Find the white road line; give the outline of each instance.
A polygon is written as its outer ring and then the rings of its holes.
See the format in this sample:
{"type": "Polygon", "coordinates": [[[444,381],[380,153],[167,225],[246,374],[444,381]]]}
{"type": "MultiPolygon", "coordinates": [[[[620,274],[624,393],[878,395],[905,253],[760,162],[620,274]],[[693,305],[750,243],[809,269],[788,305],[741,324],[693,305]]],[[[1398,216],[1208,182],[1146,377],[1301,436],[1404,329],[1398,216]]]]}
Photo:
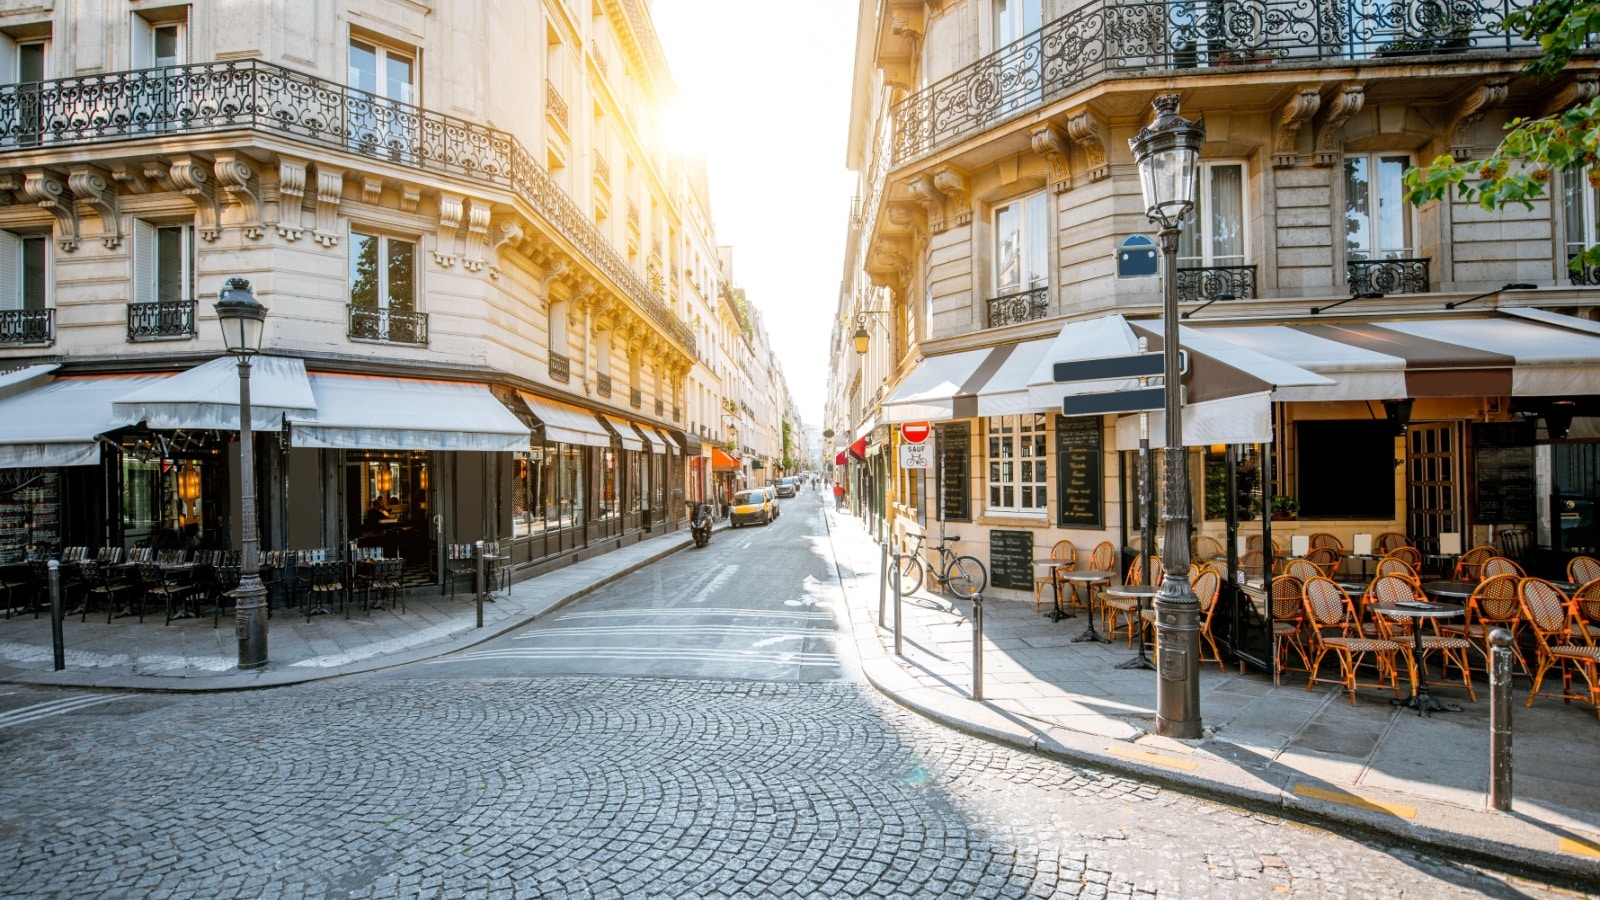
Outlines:
{"type": "Polygon", "coordinates": [[[734,608],[633,608],[629,609],[605,610],[565,613],[555,617],[556,621],[587,618],[639,618],[648,616],[677,617],[730,616],[737,618],[783,618],[813,621],[832,621],[832,616],[825,613],[808,613],[783,610],[763,611],[734,608]]]}
{"type": "Polygon", "coordinates": [[[687,602],[694,603],[700,603],[705,601],[714,590],[718,588],[738,571],[739,565],[728,565],[687,602]]]}
{"type": "Polygon", "coordinates": [[[23,724],[119,699],[117,696],[77,695],[69,697],[35,704],[6,712],[0,715],[0,728],[23,724]]]}

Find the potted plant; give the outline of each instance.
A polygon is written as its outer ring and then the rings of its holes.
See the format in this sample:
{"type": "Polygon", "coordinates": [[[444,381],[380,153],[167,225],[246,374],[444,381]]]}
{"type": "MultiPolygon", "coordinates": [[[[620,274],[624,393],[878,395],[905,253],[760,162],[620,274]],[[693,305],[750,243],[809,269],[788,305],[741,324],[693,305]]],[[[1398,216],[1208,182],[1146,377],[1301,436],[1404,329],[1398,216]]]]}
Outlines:
{"type": "Polygon", "coordinates": [[[1300,508],[1297,500],[1290,496],[1280,495],[1274,497],[1271,504],[1272,518],[1276,520],[1296,519],[1300,508]]]}
{"type": "Polygon", "coordinates": [[[1276,61],[1276,56],[1265,49],[1229,49],[1216,54],[1214,59],[1217,66],[1259,65],[1269,64],[1276,61]]]}

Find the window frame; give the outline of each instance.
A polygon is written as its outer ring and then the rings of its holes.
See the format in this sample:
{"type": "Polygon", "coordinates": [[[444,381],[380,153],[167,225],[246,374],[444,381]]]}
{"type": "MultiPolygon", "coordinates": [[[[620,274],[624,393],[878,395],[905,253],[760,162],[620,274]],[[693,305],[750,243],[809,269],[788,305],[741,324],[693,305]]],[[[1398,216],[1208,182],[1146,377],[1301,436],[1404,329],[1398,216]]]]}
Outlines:
{"type": "Polygon", "coordinates": [[[1570,264],[1573,258],[1587,248],[1600,242],[1600,187],[1591,181],[1600,171],[1588,166],[1580,166],[1561,170],[1561,227],[1558,233],[1564,252],[1560,259],[1563,266],[1570,264]],[[1579,234],[1579,240],[1573,241],[1574,224],[1579,234]],[[1576,186],[1577,198],[1573,197],[1576,186]]]}
{"type": "Polygon", "coordinates": [[[197,248],[195,225],[191,222],[164,222],[134,219],[132,263],[133,264],[131,300],[135,303],[166,303],[193,302],[197,298],[195,280],[197,248]],[[164,268],[172,262],[162,250],[163,232],[178,232],[179,240],[177,267],[179,290],[178,296],[163,295],[164,268]]]}
{"type": "Polygon", "coordinates": [[[1051,284],[1050,249],[1051,217],[1047,190],[1039,190],[1017,196],[993,206],[990,213],[991,238],[990,242],[993,297],[1008,296],[1047,287],[1051,284]],[[1003,257],[1001,215],[1011,208],[1018,208],[1018,284],[1008,285],[1002,283],[1003,257]],[[1043,256],[1039,261],[1042,274],[1036,281],[1023,276],[1031,269],[1035,252],[1043,256]],[[1039,205],[1039,221],[1030,227],[1030,207],[1036,201],[1039,205]],[[1041,227],[1043,234],[1038,236],[1038,247],[1032,246],[1035,242],[1034,228],[1041,227]]]}
{"type": "Polygon", "coordinates": [[[1177,261],[1178,268],[1229,266],[1247,266],[1251,264],[1251,197],[1249,187],[1250,172],[1247,161],[1240,159],[1201,160],[1196,200],[1191,221],[1181,230],[1177,261]],[[1239,171],[1239,204],[1240,216],[1238,224],[1241,252],[1236,256],[1218,257],[1214,251],[1216,236],[1213,222],[1205,211],[1215,208],[1211,171],[1225,167],[1237,167],[1239,171]],[[1199,254],[1184,255],[1185,243],[1198,248],[1199,254]],[[1218,259],[1231,260],[1218,263],[1218,259]]]}
{"type": "Polygon", "coordinates": [[[983,417],[984,453],[985,513],[1034,517],[1049,520],[1049,481],[1050,437],[1049,416],[1044,413],[1023,413],[1016,415],[983,417]],[[1012,450],[1010,457],[996,453],[1002,441],[1012,450]],[[1012,467],[1010,478],[996,477],[1008,462],[1012,467]],[[1033,506],[1023,505],[1024,492],[1031,492],[1035,500],[1033,506]],[[1035,474],[1033,478],[1024,479],[1023,474],[1030,467],[1035,474]],[[1013,503],[1005,503],[1007,490],[1013,503]],[[1023,451],[1037,448],[1037,454],[1023,451]]]}
{"type": "Polygon", "coordinates": [[[1344,195],[1343,222],[1345,226],[1344,254],[1347,261],[1374,261],[1415,258],[1419,242],[1417,218],[1403,197],[1403,187],[1397,178],[1392,182],[1400,191],[1391,198],[1382,197],[1384,184],[1381,170],[1375,178],[1372,172],[1387,162],[1399,162],[1401,172],[1413,165],[1413,154],[1403,151],[1374,151],[1362,153],[1348,153],[1343,156],[1341,184],[1344,195]],[[1369,171],[1364,180],[1368,211],[1364,213],[1367,221],[1362,238],[1363,244],[1351,244],[1351,162],[1357,160],[1366,161],[1369,171]],[[1405,244],[1397,248],[1370,246],[1382,240],[1382,212],[1386,199],[1392,201],[1402,218],[1400,226],[1405,244]]]}
{"type": "Polygon", "coordinates": [[[392,312],[418,314],[422,312],[420,301],[422,293],[420,282],[423,267],[418,264],[421,242],[417,237],[392,234],[374,229],[367,229],[352,223],[349,229],[347,279],[347,297],[350,305],[392,312]],[[358,252],[357,247],[358,241],[362,238],[376,240],[378,248],[375,252],[376,259],[388,261],[389,242],[399,242],[411,246],[411,295],[408,299],[409,307],[396,307],[391,303],[390,290],[390,265],[376,266],[377,282],[375,286],[376,302],[370,307],[357,303],[354,292],[358,252]]]}
{"type": "Polygon", "coordinates": [[[42,311],[49,308],[53,275],[53,256],[50,251],[51,236],[45,233],[23,232],[0,230],[0,271],[0,311],[42,311]],[[41,261],[37,291],[38,305],[31,305],[29,299],[31,282],[29,278],[28,249],[31,244],[41,249],[41,261]]]}

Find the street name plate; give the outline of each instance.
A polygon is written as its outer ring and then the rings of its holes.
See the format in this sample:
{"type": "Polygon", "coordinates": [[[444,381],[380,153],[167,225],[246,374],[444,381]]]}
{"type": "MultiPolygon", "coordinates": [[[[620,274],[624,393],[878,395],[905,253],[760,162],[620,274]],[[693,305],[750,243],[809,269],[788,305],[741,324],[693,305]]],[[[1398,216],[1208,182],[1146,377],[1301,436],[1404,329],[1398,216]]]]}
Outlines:
{"type": "Polygon", "coordinates": [[[1165,391],[1163,386],[1122,391],[1100,392],[1063,397],[1061,414],[1069,417],[1163,410],[1165,402],[1165,391]]]}
{"type": "Polygon", "coordinates": [[[1122,356],[1057,362],[1053,363],[1053,380],[1058,383],[1082,381],[1092,381],[1161,376],[1164,371],[1164,355],[1159,351],[1122,356]]]}

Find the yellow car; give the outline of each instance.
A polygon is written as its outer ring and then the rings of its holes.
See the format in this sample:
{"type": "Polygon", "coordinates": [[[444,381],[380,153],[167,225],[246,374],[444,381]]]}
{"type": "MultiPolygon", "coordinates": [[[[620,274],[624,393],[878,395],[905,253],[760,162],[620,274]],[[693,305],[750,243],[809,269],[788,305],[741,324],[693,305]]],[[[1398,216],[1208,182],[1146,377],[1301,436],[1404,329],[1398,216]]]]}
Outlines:
{"type": "Polygon", "coordinates": [[[730,520],[733,527],[755,523],[765,525],[771,522],[773,518],[772,503],[769,492],[763,488],[738,491],[733,497],[730,514],[730,520]]]}

